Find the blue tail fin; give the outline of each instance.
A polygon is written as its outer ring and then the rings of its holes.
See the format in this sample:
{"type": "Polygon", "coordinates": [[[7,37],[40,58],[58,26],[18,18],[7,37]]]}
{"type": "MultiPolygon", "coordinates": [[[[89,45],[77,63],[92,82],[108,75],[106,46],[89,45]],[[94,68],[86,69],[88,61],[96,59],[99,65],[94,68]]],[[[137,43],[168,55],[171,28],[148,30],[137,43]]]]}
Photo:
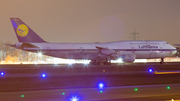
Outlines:
{"type": "Polygon", "coordinates": [[[21,20],[18,18],[10,18],[12,24],[17,37],[19,42],[39,42],[37,43],[42,42],[46,42],[40,37],[30,28],[21,20]]]}

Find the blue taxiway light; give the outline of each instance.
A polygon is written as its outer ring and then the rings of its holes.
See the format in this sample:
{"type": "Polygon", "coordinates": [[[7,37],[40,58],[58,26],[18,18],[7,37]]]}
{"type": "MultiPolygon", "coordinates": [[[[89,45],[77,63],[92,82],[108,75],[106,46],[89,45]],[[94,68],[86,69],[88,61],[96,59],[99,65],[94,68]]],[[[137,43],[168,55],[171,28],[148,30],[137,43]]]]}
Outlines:
{"type": "Polygon", "coordinates": [[[44,78],[46,77],[46,74],[44,73],[40,76],[44,78]]]}
{"type": "Polygon", "coordinates": [[[153,72],[153,69],[150,68],[148,71],[151,73],[153,72]]]}
{"type": "Polygon", "coordinates": [[[1,72],[1,76],[4,76],[4,72],[1,72]]]}
{"type": "Polygon", "coordinates": [[[69,100],[74,101],[79,101],[79,98],[76,96],[71,96],[73,97],[69,100]]]}
{"type": "Polygon", "coordinates": [[[104,83],[99,83],[98,85],[99,89],[103,89],[104,87],[104,83]]]}

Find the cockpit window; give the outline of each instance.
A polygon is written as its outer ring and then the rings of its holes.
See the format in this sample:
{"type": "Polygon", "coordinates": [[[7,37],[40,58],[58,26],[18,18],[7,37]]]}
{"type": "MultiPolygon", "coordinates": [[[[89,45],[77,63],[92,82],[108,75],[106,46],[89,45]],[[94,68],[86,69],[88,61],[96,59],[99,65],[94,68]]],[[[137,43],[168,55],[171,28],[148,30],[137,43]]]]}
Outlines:
{"type": "Polygon", "coordinates": [[[169,44],[167,41],[166,44],[169,44]]]}

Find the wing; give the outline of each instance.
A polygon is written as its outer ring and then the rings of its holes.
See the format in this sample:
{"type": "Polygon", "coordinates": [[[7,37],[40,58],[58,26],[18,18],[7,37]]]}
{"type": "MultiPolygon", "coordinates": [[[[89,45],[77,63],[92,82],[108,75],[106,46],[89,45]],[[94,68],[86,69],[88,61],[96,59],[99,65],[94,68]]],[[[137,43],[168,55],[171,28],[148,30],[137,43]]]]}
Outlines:
{"type": "Polygon", "coordinates": [[[96,47],[99,51],[101,53],[105,55],[110,55],[116,53],[116,51],[108,48],[106,47],[100,47],[96,46],[96,47]]]}

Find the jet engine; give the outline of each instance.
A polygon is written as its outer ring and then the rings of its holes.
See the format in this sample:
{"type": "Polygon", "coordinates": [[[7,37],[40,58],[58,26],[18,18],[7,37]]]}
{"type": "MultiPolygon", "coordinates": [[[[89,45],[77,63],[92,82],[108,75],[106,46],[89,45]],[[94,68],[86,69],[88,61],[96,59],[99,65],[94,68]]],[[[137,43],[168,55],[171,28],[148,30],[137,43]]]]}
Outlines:
{"type": "Polygon", "coordinates": [[[101,53],[106,54],[104,55],[109,55],[115,52],[114,50],[103,48],[105,49],[101,49],[101,53]]]}
{"type": "Polygon", "coordinates": [[[121,58],[123,62],[132,63],[135,61],[135,55],[131,54],[125,54],[121,56],[121,58]]]}

